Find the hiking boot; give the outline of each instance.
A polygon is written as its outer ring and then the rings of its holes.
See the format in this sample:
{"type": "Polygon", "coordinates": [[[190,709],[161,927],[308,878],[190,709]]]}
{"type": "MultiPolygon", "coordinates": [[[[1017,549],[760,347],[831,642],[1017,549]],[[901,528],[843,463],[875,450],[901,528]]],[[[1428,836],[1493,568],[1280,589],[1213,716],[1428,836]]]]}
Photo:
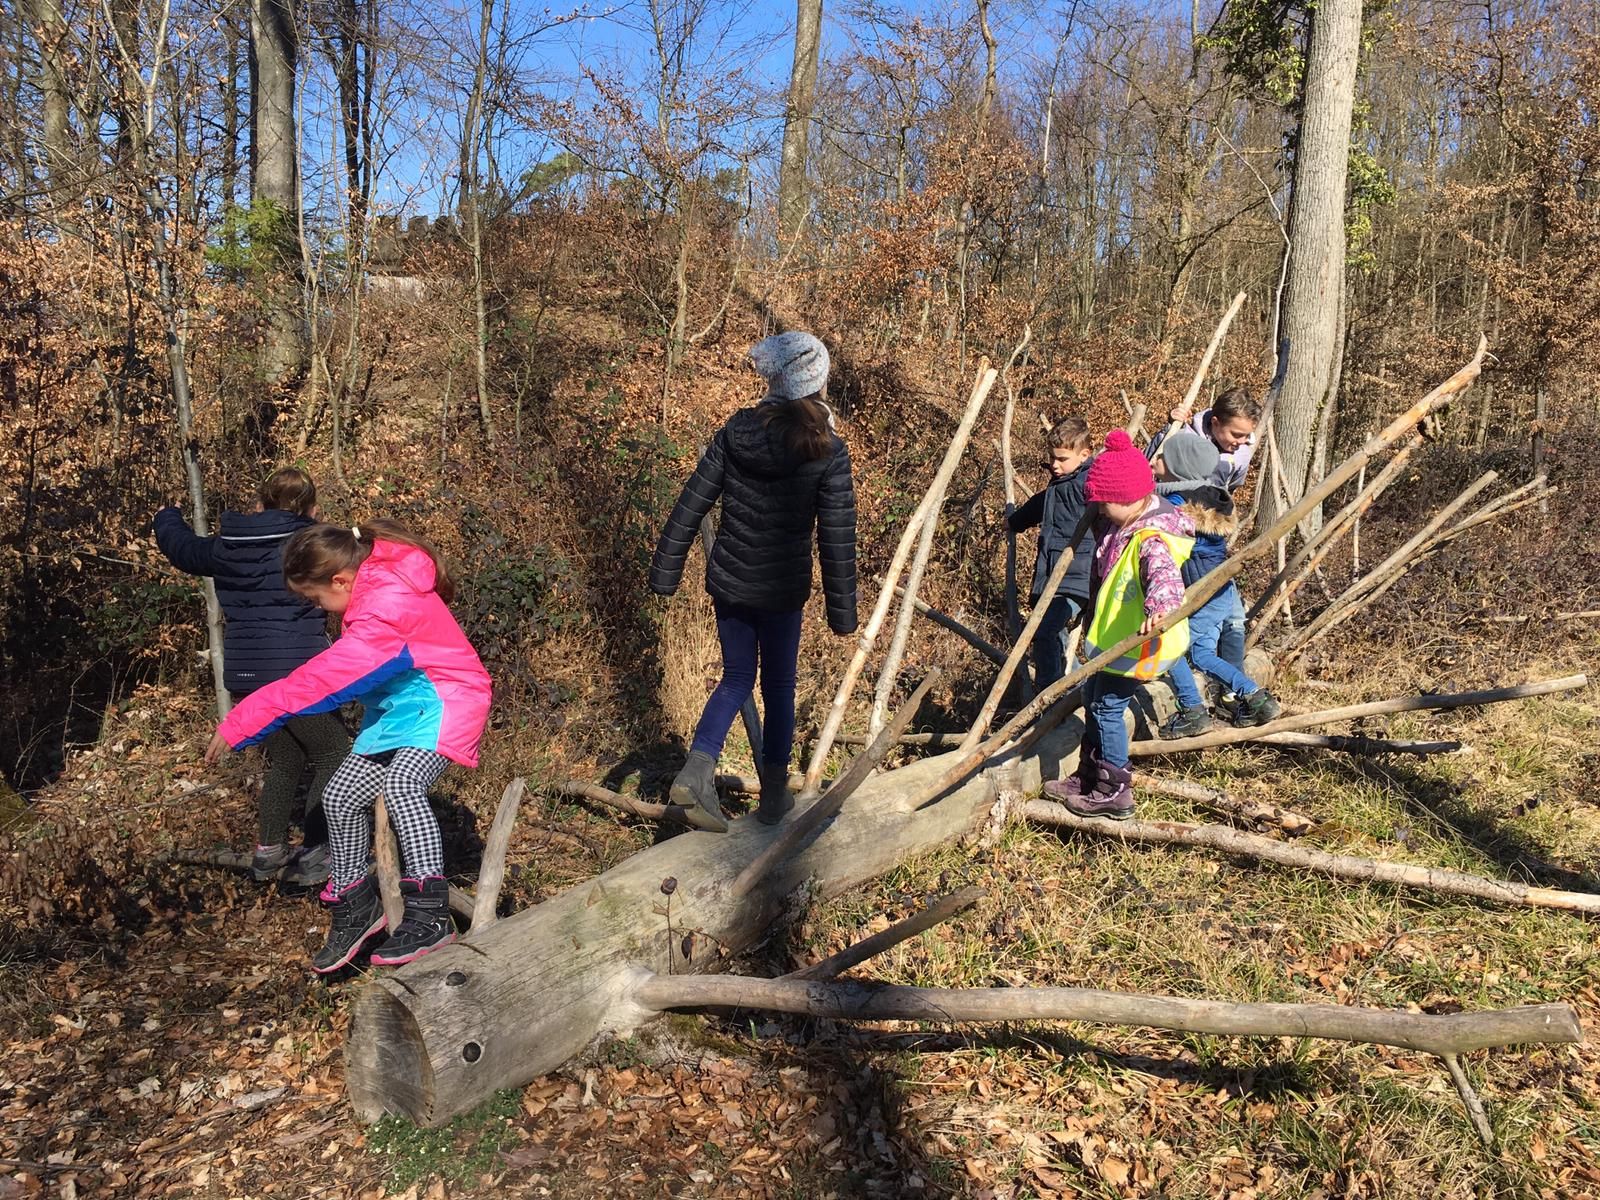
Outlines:
{"type": "Polygon", "coordinates": [[[722,813],[714,779],[716,761],[706,753],[692,750],[683,767],[674,779],[669,792],[669,802],[685,809],[685,818],[693,828],[719,833],[728,831],[728,823],[722,813]]]}
{"type": "Polygon", "coordinates": [[[330,868],[326,843],[308,847],[303,846],[293,853],[281,876],[282,883],[310,888],[324,883],[329,878],[330,868]]]}
{"type": "Polygon", "coordinates": [[[1114,767],[1101,761],[1098,765],[1096,782],[1093,790],[1063,796],[1063,803],[1074,814],[1085,817],[1101,817],[1117,820],[1130,819],[1134,811],[1131,769],[1114,767]]]}
{"type": "Polygon", "coordinates": [[[400,924],[378,950],[374,951],[370,960],[374,966],[394,966],[408,963],[433,950],[453,942],[456,936],[454,924],[449,910],[448,881],[441,876],[433,876],[423,880],[401,879],[400,886],[404,907],[404,915],[400,924]]]}
{"type": "Polygon", "coordinates": [[[279,876],[280,872],[289,864],[291,856],[289,849],[284,843],[269,846],[256,845],[249,869],[252,878],[257,882],[264,882],[279,876]]]}
{"type": "Polygon", "coordinates": [[[1047,798],[1062,802],[1079,798],[1093,791],[1098,779],[1099,765],[1098,757],[1092,750],[1082,749],[1077,769],[1074,774],[1064,779],[1045,781],[1042,791],[1047,798]]]}
{"type": "Polygon", "coordinates": [[[1241,727],[1255,727],[1268,723],[1282,714],[1282,706],[1264,687],[1246,696],[1235,699],[1234,725],[1241,727]]]}
{"type": "Polygon", "coordinates": [[[312,969],[320,974],[332,973],[348,965],[359,953],[366,942],[387,928],[382,901],[374,877],[369,874],[356,882],[336,891],[330,882],[321,894],[321,899],[329,905],[331,912],[331,926],[325,945],[313,956],[312,969]]]}
{"type": "Polygon", "coordinates": [[[781,766],[766,766],[760,771],[761,788],[758,806],[755,815],[758,821],[767,825],[777,825],[795,807],[795,798],[788,787],[788,768],[785,764],[781,766]]]}
{"type": "Polygon", "coordinates": [[[1213,725],[1212,717],[1202,708],[1181,708],[1170,716],[1161,726],[1159,731],[1161,739],[1170,740],[1195,736],[1211,729],[1213,725]]]}

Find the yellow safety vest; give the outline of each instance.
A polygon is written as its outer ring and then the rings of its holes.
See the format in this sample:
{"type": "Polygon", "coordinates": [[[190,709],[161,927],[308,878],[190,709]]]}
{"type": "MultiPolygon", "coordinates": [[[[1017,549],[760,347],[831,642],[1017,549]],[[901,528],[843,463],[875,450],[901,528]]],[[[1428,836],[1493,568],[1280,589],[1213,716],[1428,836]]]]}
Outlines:
{"type": "MultiPolygon", "coordinates": [[[[1139,549],[1143,541],[1152,536],[1161,538],[1167,545],[1177,566],[1181,568],[1192,552],[1194,540],[1153,528],[1136,530],[1099,589],[1094,615],[1085,641],[1091,657],[1137,633],[1145,619],[1145,596],[1140,572],[1139,549]]],[[[1102,669],[1109,672],[1148,681],[1161,675],[1188,650],[1190,639],[1188,620],[1183,619],[1156,637],[1148,639],[1102,669]]]]}

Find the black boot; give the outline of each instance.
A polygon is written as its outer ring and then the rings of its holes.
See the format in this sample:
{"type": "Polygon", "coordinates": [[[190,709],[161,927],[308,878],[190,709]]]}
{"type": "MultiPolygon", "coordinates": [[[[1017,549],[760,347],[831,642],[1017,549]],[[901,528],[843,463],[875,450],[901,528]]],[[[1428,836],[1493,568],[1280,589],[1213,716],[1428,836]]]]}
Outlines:
{"type": "Polygon", "coordinates": [[[364,944],[387,927],[381,897],[373,877],[369,874],[359,881],[335,892],[330,885],[321,895],[331,909],[332,925],[325,944],[314,956],[312,962],[313,970],[320,974],[332,973],[346,966],[358,955],[364,944]]]}
{"type": "Polygon", "coordinates": [[[781,766],[764,766],[760,774],[761,788],[758,806],[755,814],[758,821],[768,825],[776,825],[794,808],[795,799],[788,787],[788,768],[785,764],[781,766]]]}
{"type": "Polygon", "coordinates": [[[715,784],[716,760],[702,751],[691,751],[684,765],[675,778],[669,791],[669,802],[684,808],[686,821],[695,828],[713,832],[727,832],[728,824],[721,811],[715,784]]]}
{"type": "Polygon", "coordinates": [[[455,930],[449,907],[447,880],[440,876],[433,876],[423,880],[401,879],[400,886],[404,907],[404,916],[399,926],[370,958],[375,966],[392,966],[405,964],[455,940],[455,930]]]}

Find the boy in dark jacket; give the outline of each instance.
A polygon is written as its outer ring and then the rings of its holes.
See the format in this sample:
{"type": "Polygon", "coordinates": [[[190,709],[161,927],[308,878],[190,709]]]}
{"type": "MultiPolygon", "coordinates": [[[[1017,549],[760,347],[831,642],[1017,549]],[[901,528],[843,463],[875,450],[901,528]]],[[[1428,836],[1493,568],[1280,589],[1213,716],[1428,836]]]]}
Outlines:
{"type": "Polygon", "coordinates": [[[1076,417],[1059,421],[1047,434],[1049,483],[1007,517],[1013,533],[1035,527],[1040,529],[1030,600],[1034,606],[1048,601],[1048,610],[1038,626],[1031,649],[1038,689],[1063,678],[1067,668],[1065,632],[1088,606],[1095,537],[1088,527],[1076,548],[1068,545],[1087,508],[1084,490],[1092,447],[1087,423],[1076,417]],[[1074,549],[1073,560],[1052,598],[1041,597],[1062,552],[1074,549]]]}
{"type": "MultiPolygon", "coordinates": [[[[1167,438],[1152,465],[1158,478],[1164,481],[1158,489],[1191,518],[1195,527],[1194,547],[1182,570],[1185,587],[1191,587],[1228,557],[1228,539],[1236,527],[1234,503],[1226,490],[1209,480],[1218,467],[1218,451],[1210,440],[1186,429],[1167,438]]],[[[1189,618],[1190,645],[1186,662],[1181,661],[1172,668],[1171,675],[1191,674],[1190,664],[1214,678],[1223,689],[1220,714],[1237,726],[1250,727],[1264,724],[1281,714],[1281,705],[1241,669],[1219,654],[1219,641],[1224,623],[1234,609],[1243,607],[1232,580],[1189,618]]],[[[1167,736],[1186,736],[1165,731],[1167,736]]]]}
{"type": "MultiPolygon", "coordinates": [[[[223,650],[224,682],[235,700],[287,675],[328,647],[325,612],[287,589],[282,576],[282,550],[289,536],[315,523],[316,491],[311,477],[294,467],[277,470],[260,486],[254,512],[223,512],[217,536],[197,537],[176,507],[166,507],[153,518],[157,545],[174,566],[187,573],[212,578],[226,619],[223,650]]],[[[320,811],[323,787],[350,749],[349,734],[335,713],[321,713],[292,719],[264,742],[267,766],[258,807],[259,837],[250,869],[258,881],[280,873],[287,882],[313,887],[327,878],[326,828],[320,811]],[[306,801],[305,844],[292,854],[285,842],[296,788],[308,763],[313,772],[306,801]]]]}

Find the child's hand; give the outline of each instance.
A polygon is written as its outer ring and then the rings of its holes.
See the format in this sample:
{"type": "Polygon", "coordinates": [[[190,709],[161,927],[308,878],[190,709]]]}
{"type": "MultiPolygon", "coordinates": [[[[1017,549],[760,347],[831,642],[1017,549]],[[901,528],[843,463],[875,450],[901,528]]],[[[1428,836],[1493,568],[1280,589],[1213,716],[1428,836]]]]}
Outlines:
{"type": "Polygon", "coordinates": [[[223,754],[230,751],[232,746],[218,733],[213,735],[204,755],[205,764],[213,765],[221,758],[223,754]]]}
{"type": "Polygon", "coordinates": [[[1169,418],[1171,422],[1179,424],[1187,424],[1193,417],[1192,406],[1181,403],[1169,411],[1169,418]]]}
{"type": "Polygon", "coordinates": [[[1143,636],[1151,633],[1162,619],[1162,617],[1157,615],[1147,615],[1140,627],[1140,634],[1143,636]]]}

